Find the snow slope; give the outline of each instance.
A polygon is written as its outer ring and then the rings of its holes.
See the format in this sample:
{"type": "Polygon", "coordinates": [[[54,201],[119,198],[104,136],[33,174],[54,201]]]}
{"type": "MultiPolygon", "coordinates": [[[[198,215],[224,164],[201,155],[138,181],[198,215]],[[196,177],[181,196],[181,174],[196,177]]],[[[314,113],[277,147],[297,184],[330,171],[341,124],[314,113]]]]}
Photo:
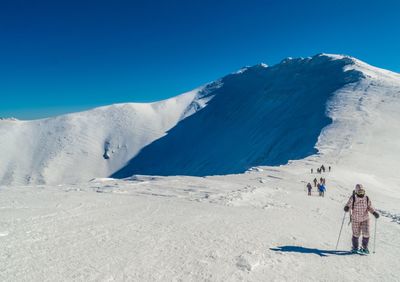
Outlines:
{"type": "Polygon", "coordinates": [[[244,172],[251,167],[259,165],[276,165],[285,164],[290,160],[303,158],[317,152],[315,146],[322,129],[330,123],[330,119],[326,116],[326,104],[334,94],[347,86],[363,79],[364,75],[358,68],[345,69],[356,61],[348,57],[337,58],[327,55],[318,55],[311,58],[297,59],[287,59],[272,67],[257,65],[225,77],[221,80],[222,86],[215,91],[215,96],[203,110],[179,123],[164,136],[143,149],[127,166],[113,175],[115,177],[127,177],[134,174],[167,175],[191,175],[198,176],[244,172]]]}
{"type": "Polygon", "coordinates": [[[373,67],[353,58],[354,64],[347,66],[347,69],[355,69],[363,73],[365,78],[355,83],[348,85],[339,91],[328,103],[327,114],[334,122],[324,129],[319,137],[317,147],[322,158],[354,172],[362,178],[368,177],[372,183],[378,181],[384,181],[384,188],[387,193],[398,191],[398,183],[394,180],[400,172],[400,141],[400,74],[373,67]]]}
{"type": "Polygon", "coordinates": [[[89,180],[95,177],[105,177],[112,174],[137,154],[140,149],[162,136],[172,127],[181,120],[189,116],[205,106],[210,97],[206,95],[206,86],[170,99],[154,103],[142,104],[131,103],[125,104],[118,104],[98,108],[88,111],[70,114],[57,117],[31,121],[7,120],[0,120],[0,146],[2,158],[0,165],[0,184],[37,184],[72,183],[89,180]]]}
{"type": "MultiPolygon", "coordinates": [[[[328,191],[325,198],[319,198],[314,189],[312,198],[305,195],[305,184],[318,174],[310,174],[309,168],[318,165],[310,160],[301,160],[282,167],[261,167],[247,174],[207,177],[136,177],[124,180],[102,179],[77,185],[14,187],[0,187],[0,281],[333,281],[398,281],[400,270],[398,266],[400,247],[400,199],[398,190],[387,197],[381,193],[382,183],[369,184],[368,178],[362,179],[355,175],[347,180],[341,166],[334,165],[331,173],[322,174],[327,180],[328,191]],[[373,204],[384,215],[379,219],[376,243],[376,253],[366,257],[349,254],[351,233],[347,216],[337,252],[335,248],[343,215],[343,207],[356,182],[363,182],[373,204]]],[[[372,252],[374,246],[372,237],[370,247],[372,252]]]]}

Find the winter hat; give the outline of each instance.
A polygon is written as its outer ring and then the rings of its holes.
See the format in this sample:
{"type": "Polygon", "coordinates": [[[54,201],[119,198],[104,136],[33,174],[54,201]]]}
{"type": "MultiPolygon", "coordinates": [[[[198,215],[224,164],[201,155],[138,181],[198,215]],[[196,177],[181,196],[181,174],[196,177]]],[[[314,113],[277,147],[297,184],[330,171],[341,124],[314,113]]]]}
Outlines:
{"type": "Polygon", "coordinates": [[[365,193],[365,191],[362,185],[363,184],[356,184],[355,189],[355,193],[358,195],[364,195],[365,193]]]}

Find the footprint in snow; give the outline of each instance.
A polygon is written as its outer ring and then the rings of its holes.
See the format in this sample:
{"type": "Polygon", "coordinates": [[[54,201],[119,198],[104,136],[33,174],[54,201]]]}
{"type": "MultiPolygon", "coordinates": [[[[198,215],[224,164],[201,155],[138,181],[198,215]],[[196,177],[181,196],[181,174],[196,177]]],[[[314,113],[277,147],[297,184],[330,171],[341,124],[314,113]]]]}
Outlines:
{"type": "Polygon", "coordinates": [[[269,181],[265,180],[267,179],[261,178],[259,180],[260,183],[266,183],[269,181]]]}
{"type": "Polygon", "coordinates": [[[397,214],[382,210],[378,210],[382,215],[383,216],[391,219],[393,223],[394,222],[400,224],[400,214],[397,214]]]}
{"type": "Polygon", "coordinates": [[[260,265],[261,259],[261,254],[260,254],[256,252],[246,252],[237,257],[236,261],[236,266],[240,269],[244,271],[251,271],[255,269],[256,267],[260,265]]]}

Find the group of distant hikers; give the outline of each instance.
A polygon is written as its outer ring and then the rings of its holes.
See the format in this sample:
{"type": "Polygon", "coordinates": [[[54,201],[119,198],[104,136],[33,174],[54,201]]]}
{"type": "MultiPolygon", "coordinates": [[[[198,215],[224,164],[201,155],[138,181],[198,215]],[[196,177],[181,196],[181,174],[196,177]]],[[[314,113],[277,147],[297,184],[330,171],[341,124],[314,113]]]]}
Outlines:
{"type": "MultiPolygon", "coordinates": [[[[326,169],[324,165],[321,165],[321,167],[317,168],[317,173],[321,174],[321,173],[326,171],[326,169]]],[[[328,172],[332,171],[331,170],[331,166],[328,166],[328,172]]],[[[313,174],[313,168],[311,168],[311,174],[313,174]]]]}
{"type": "MultiPolygon", "coordinates": [[[[326,179],[322,177],[321,176],[318,183],[316,176],[313,181],[314,185],[314,187],[316,187],[320,197],[324,197],[324,196],[326,189],[326,179]]],[[[307,187],[308,195],[311,196],[312,194],[312,188],[313,188],[310,182],[308,182],[306,186],[307,187]]],[[[317,168],[317,173],[321,174],[321,173],[326,171],[326,169],[324,165],[321,165],[321,167],[317,168]]],[[[328,167],[328,172],[332,171],[331,170],[331,166],[328,167]]],[[[313,168],[311,168],[311,172],[313,175],[313,168]]]]}
{"type": "MultiPolygon", "coordinates": [[[[350,220],[352,224],[352,248],[350,252],[360,254],[369,254],[368,243],[369,245],[370,229],[369,213],[373,214],[376,219],[380,217],[379,213],[373,208],[371,201],[367,195],[362,184],[356,184],[355,188],[344,208],[345,213],[350,212],[350,220]],[[359,239],[362,234],[361,246],[359,249],[359,239]]],[[[319,196],[323,197],[326,190],[325,184],[326,182],[325,178],[321,177],[318,184],[317,178],[313,178],[314,186],[319,190],[319,196]]],[[[312,187],[311,183],[307,183],[308,196],[311,196],[312,187]]],[[[317,173],[325,172],[326,170],[324,164],[319,168],[317,168],[317,173]]],[[[328,168],[328,172],[332,171],[330,165],[328,168]]],[[[344,222],[345,216],[343,217],[342,228],[344,222]]],[[[341,232],[339,235],[338,242],[339,242],[341,232]]],[[[311,173],[313,173],[313,169],[311,169],[311,173]]]]}

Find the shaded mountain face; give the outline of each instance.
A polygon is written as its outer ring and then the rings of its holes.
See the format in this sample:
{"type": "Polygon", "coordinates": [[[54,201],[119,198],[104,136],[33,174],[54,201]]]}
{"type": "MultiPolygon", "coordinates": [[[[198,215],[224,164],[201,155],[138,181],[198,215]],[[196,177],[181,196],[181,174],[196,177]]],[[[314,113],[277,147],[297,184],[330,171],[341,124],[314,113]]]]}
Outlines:
{"type": "Polygon", "coordinates": [[[124,167],[111,176],[121,178],[137,174],[164,175],[188,175],[199,176],[238,173],[243,172],[252,166],[263,165],[284,165],[290,160],[300,159],[316,153],[315,145],[321,132],[331,121],[326,115],[326,105],[333,93],[350,83],[356,82],[364,77],[363,73],[354,69],[345,71],[345,67],[355,63],[352,59],[345,57],[338,59],[323,55],[319,55],[306,59],[286,59],[276,66],[270,67],[259,65],[247,68],[237,73],[226,76],[220,82],[220,86],[216,87],[212,84],[203,90],[209,96],[213,96],[206,107],[177,124],[163,137],[146,146],[124,167]]]}

